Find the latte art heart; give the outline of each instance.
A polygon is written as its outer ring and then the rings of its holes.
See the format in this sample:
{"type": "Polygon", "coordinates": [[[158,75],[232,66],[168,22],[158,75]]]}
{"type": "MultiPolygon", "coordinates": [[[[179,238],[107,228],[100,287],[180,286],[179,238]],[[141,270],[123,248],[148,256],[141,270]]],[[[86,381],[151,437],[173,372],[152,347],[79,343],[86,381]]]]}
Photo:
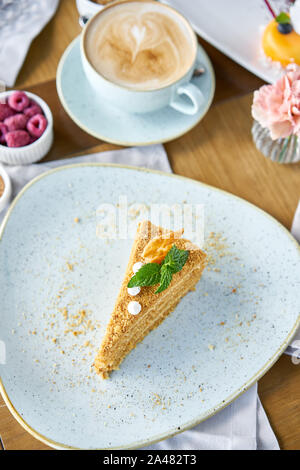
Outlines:
{"type": "Polygon", "coordinates": [[[178,14],[159,4],[143,2],[131,2],[114,6],[103,12],[93,20],[89,28],[85,44],[88,58],[95,70],[107,79],[117,84],[135,89],[149,90],[163,87],[181,78],[190,68],[195,56],[195,48],[194,39],[189,28],[178,14]]]}

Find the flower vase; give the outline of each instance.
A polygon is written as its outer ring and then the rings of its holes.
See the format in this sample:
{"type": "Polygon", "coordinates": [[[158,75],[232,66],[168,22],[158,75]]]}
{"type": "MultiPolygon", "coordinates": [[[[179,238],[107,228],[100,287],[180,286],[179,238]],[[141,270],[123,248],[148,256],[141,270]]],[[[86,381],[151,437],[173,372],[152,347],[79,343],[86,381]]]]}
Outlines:
{"type": "Polygon", "coordinates": [[[295,163],[300,161],[300,146],[298,137],[295,134],[285,138],[281,138],[274,140],[272,140],[270,132],[267,128],[263,128],[257,121],[254,121],[252,128],[252,136],[258,150],[260,150],[263,155],[268,158],[275,162],[288,164],[289,163],[295,163]]]}

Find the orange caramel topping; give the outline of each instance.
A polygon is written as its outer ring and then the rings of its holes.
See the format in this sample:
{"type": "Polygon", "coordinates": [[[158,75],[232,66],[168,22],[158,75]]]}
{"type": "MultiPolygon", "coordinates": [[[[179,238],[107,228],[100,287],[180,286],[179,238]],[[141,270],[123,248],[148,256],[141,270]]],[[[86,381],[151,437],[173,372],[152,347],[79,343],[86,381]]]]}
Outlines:
{"type": "Polygon", "coordinates": [[[295,32],[294,30],[287,34],[283,34],[279,32],[277,28],[278,24],[274,18],[267,26],[264,32],[262,39],[262,46],[265,54],[269,57],[274,61],[279,61],[284,67],[291,63],[295,62],[296,64],[300,65],[300,35],[295,32]]]}
{"type": "Polygon", "coordinates": [[[170,232],[166,234],[159,236],[155,237],[149,241],[147,245],[146,245],[142,254],[142,258],[148,263],[161,263],[166,256],[168,252],[169,252],[173,245],[175,240],[180,238],[183,233],[183,229],[176,232],[170,232]]]}

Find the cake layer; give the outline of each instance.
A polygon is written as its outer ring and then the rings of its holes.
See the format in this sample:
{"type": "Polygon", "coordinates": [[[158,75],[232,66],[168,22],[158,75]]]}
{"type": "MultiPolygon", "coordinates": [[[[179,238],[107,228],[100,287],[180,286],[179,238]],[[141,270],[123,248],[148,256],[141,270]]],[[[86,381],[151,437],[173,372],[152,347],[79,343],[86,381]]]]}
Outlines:
{"type": "Polygon", "coordinates": [[[121,288],[101,345],[94,364],[96,371],[105,378],[111,370],[116,369],[128,353],[154,328],[160,324],[163,320],[175,307],[179,301],[188,291],[192,289],[199,279],[206,264],[206,255],[196,246],[187,240],[174,238],[175,233],[153,225],[148,221],[144,221],[139,225],[121,288]],[[181,269],[173,274],[169,286],[160,293],[156,293],[157,285],[143,286],[137,294],[133,296],[128,290],[127,286],[134,273],[132,268],[136,263],[143,262],[143,252],[149,241],[157,237],[164,238],[171,238],[173,244],[180,250],[189,250],[188,259],[181,269]],[[140,306],[139,314],[130,314],[128,306],[133,301],[140,306]]]}
{"type": "Polygon", "coordinates": [[[155,304],[147,309],[142,313],[136,317],[136,322],[129,331],[124,333],[118,342],[113,344],[103,346],[102,352],[101,349],[98,356],[105,355],[106,360],[109,361],[111,356],[114,355],[114,352],[117,346],[127,341],[128,338],[134,336],[135,333],[140,330],[142,324],[148,321],[152,321],[152,317],[156,318],[159,311],[166,303],[168,304],[173,297],[177,295],[177,294],[183,296],[183,291],[186,291],[185,286],[187,289],[192,289],[195,282],[192,278],[198,279],[201,275],[202,269],[197,269],[188,274],[186,278],[180,283],[176,286],[170,289],[167,295],[162,296],[155,304]],[[196,271],[200,271],[198,275],[194,276],[196,271]]]}
{"type": "Polygon", "coordinates": [[[103,378],[107,378],[109,372],[118,369],[120,364],[130,351],[140,342],[168,316],[175,308],[183,296],[193,289],[201,277],[204,266],[198,269],[195,269],[177,286],[172,289],[167,296],[163,297],[157,305],[153,308],[149,308],[143,315],[135,325],[135,327],[127,334],[123,336],[122,341],[120,341],[104,355],[100,353],[97,357],[94,365],[97,371],[103,378]]]}

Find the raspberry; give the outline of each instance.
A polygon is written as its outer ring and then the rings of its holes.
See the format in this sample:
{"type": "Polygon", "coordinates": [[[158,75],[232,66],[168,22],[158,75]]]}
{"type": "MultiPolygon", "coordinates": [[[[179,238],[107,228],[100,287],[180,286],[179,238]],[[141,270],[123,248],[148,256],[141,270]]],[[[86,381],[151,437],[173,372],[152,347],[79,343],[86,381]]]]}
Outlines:
{"type": "Polygon", "coordinates": [[[4,123],[0,123],[0,144],[6,144],[5,135],[8,131],[7,127],[4,123]]]}
{"type": "Polygon", "coordinates": [[[25,108],[29,106],[29,99],[25,93],[23,92],[17,91],[13,93],[8,97],[8,103],[11,108],[19,112],[24,110],[25,108]]]}
{"type": "Polygon", "coordinates": [[[0,103],[0,121],[4,121],[7,117],[9,117],[15,114],[15,111],[12,110],[8,105],[9,104],[0,103]]]}
{"type": "Polygon", "coordinates": [[[40,106],[32,100],[31,99],[30,104],[25,110],[24,108],[24,114],[29,118],[30,118],[37,114],[43,114],[43,112],[40,106]]]}
{"type": "Polygon", "coordinates": [[[47,121],[45,117],[41,114],[34,115],[36,116],[31,117],[27,123],[27,129],[32,136],[36,137],[40,137],[43,133],[45,130],[47,126],[47,121]]]}
{"type": "Polygon", "coordinates": [[[5,135],[5,139],[7,143],[8,147],[21,147],[25,146],[29,143],[30,139],[29,133],[24,130],[17,130],[15,131],[7,132],[5,135]]]}
{"type": "Polygon", "coordinates": [[[28,119],[28,117],[23,114],[16,114],[16,115],[6,118],[4,122],[8,129],[8,131],[11,131],[25,129],[28,119]]]}

